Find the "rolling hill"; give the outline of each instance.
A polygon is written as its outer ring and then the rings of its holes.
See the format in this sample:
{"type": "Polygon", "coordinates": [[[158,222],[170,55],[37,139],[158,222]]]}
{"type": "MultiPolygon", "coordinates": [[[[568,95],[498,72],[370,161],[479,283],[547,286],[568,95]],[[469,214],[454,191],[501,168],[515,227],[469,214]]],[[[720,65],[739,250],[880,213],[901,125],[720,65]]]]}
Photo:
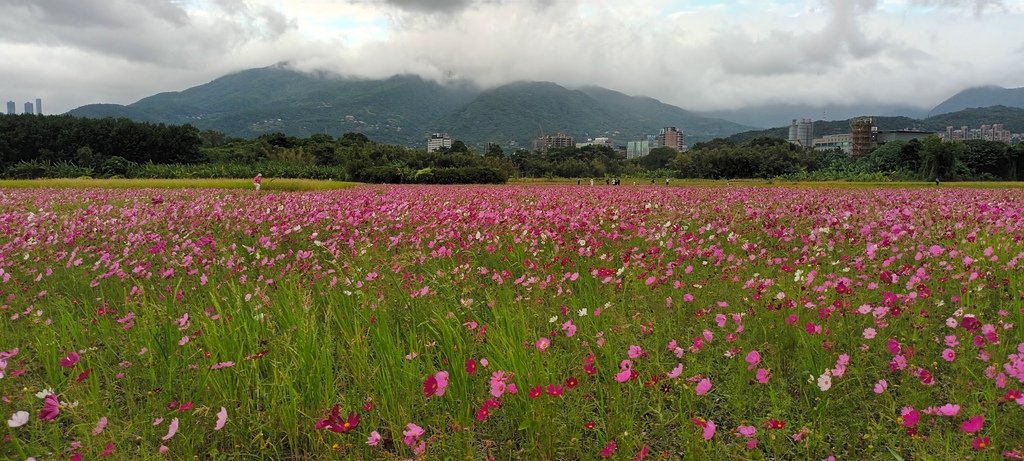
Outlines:
{"type": "Polygon", "coordinates": [[[933,116],[950,113],[972,108],[982,108],[1000,105],[1009,107],[1024,108],[1024,87],[1010,89],[997,86],[972,87],[962,91],[944,101],[931,110],[929,115],[933,116]]]}

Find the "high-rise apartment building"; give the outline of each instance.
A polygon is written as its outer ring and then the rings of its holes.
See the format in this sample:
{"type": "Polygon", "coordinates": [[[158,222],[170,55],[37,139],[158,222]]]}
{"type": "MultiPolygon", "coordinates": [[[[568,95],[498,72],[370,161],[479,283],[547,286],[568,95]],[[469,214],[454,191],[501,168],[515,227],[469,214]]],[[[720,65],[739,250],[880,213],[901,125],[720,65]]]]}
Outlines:
{"type": "Polygon", "coordinates": [[[570,148],[575,147],[575,142],[573,137],[561,132],[555,135],[548,135],[542,136],[534,140],[533,147],[535,151],[541,151],[549,149],[570,148]]]}
{"type": "Polygon", "coordinates": [[[660,130],[657,139],[658,145],[662,147],[668,147],[678,151],[683,151],[687,149],[683,138],[683,133],[675,127],[665,127],[660,130]]]}
{"type": "Polygon", "coordinates": [[[642,157],[648,155],[651,150],[651,143],[645,139],[641,141],[631,141],[627,142],[627,148],[626,153],[627,159],[633,159],[642,157]]]}
{"type": "Polygon", "coordinates": [[[36,98],[35,101],[35,113],[38,115],[42,115],[42,107],[41,98],[36,98]]]}
{"type": "Polygon", "coordinates": [[[26,114],[34,114],[33,104],[30,102],[25,102],[24,105],[24,109],[23,113],[26,114]]]}
{"type": "Polygon", "coordinates": [[[9,115],[15,115],[16,113],[16,105],[14,101],[8,101],[7,104],[7,109],[6,113],[9,115]]]}

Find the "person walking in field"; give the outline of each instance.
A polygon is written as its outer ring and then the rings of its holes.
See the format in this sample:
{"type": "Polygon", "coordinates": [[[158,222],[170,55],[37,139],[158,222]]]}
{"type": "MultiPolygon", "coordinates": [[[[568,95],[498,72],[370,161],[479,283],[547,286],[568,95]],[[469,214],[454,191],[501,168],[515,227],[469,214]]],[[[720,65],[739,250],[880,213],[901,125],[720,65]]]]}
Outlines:
{"type": "Polygon", "coordinates": [[[262,174],[260,173],[253,178],[253,184],[256,191],[259,191],[261,187],[262,179],[262,174]]]}

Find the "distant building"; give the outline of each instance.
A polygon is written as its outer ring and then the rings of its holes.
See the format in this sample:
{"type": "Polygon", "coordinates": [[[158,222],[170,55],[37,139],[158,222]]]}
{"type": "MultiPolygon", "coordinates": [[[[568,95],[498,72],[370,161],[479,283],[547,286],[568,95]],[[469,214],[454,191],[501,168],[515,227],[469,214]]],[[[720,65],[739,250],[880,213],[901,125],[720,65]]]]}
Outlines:
{"type": "Polygon", "coordinates": [[[25,102],[24,105],[24,109],[23,113],[26,114],[34,114],[33,104],[30,102],[25,102]]]}
{"type": "Polygon", "coordinates": [[[677,151],[686,151],[686,146],[684,141],[682,132],[675,127],[663,127],[660,131],[657,137],[658,146],[671,148],[677,151]]]}
{"type": "Polygon", "coordinates": [[[567,148],[571,148],[575,147],[575,143],[574,138],[562,132],[555,135],[547,135],[539,137],[534,140],[533,147],[535,151],[541,151],[549,149],[567,148]]]}
{"type": "Polygon", "coordinates": [[[13,101],[8,101],[7,104],[7,112],[5,112],[9,115],[15,115],[16,113],[16,103],[13,101]]]}
{"type": "Polygon", "coordinates": [[[849,155],[865,155],[881,145],[889,142],[902,141],[906,142],[915,139],[921,139],[937,134],[932,132],[905,129],[901,130],[879,130],[872,125],[864,126],[867,122],[862,120],[860,124],[851,124],[851,128],[861,130],[858,134],[861,143],[867,143],[859,146],[855,141],[855,133],[848,133],[827,135],[814,139],[812,144],[815,151],[825,151],[838,149],[849,155]]]}
{"type": "Polygon", "coordinates": [[[840,150],[848,155],[852,153],[852,135],[848,133],[840,134],[826,135],[819,138],[815,138],[812,142],[812,148],[816,151],[827,151],[836,149],[840,150]]]}
{"type": "Polygon", "coordinates": [[[38,115],[42,115],[42,107],[41,98],[36,98],[35,101],[35,113],[38,115]]]}
{"type": "Polygon", "coordinates": [[[958,130],[951,126],[947,126],[946,130],[942,137],[946,141],[958,140],[962,141],[973,140],[979,140],[994,141],[1010,143],[1014,137],[1010,130],[1006,130],[1003,124],[994,124],[990,125],[982,125],[976,129],[970,129],[966,126],[961,126],[958,130]]]}
{"type": "Polygon", "coordinates": [[[811,119],[801,119],[798,123],[797,119],[793,119],[789,129],[789,134],[788,141],[793,144],[806,148],[811,148],[813,145],[813,123],[811,119]]]}
{"type": "Polygon", "coordinates": [[[627,142],[626,153],[626,159],[632,159],[639,158],[648,155],[651,150],[651,142],[647,140],[643,140],[641,141],[631,141],[627,142]]]}
{"type": "Polygon", "coordinates": [[[451,148],[452,144],[452,139],[448,133],[432,133],[428,139],[427,144],[427,152],[435,152],[440,150],[443,148],[451,148]]]}
{"type": "Polygon", "coordinates": [[[612,147],[612,140],[607,137],[597,137],[599,138],[594,138],[582,143],[575,143],[575,146],[578,148],[594,145],[612,147]]]}

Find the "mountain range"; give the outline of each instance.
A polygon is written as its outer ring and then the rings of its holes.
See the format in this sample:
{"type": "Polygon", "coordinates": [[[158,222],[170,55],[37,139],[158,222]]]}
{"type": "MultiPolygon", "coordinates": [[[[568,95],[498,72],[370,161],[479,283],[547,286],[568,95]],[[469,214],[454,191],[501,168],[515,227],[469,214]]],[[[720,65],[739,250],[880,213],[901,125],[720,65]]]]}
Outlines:
{"type": "Polygon", "coordinates": [[[636,97],[599,87],[569,89],[550,82],[518,82],[484,90],[467,83],[441,84],[410,75],[399,75],[379,80],[351,79],[325,73],[302,73],[279,65],[234,73],[183,91],[156,94],[129,105],[97,104],[83,106],[70,111],[70,115],[90,117],[125,117],[139,121],[181,124],[189,123],[201,129],[217,130],[232,136],[251,138],[264,133],[279,132],[301,136],[322,133],[337,135],[347,132],[361,132],[378,142],[422,146],[430,132],[446,132],[468,144],[481,146],[491,142],[507,147],[530,147],[533,138],[562,131],[580,140],[604,136],[620,140],[643,139],[645,135],[656,134],[663,126],[676,126],[683,130],[689,142],[699,142],[748,130],[752,127],[720,119],[706,117],[645,97],[636,97]]]}
{"type": "Polygon", "coordinates": [[[872,114],[881,130],[910,128],[937,131],[949,126],[1001,123],[1014,132],[1024,132],[1018,111],[1024,111],[1024,88],[979,87],[963,90],[929,110],[898,105],[830,105],[822,107],[793,104],[768,105],[729,111],[696,113],[646,97],[638,97],[595,86],[570,89],[551,82],[516,82],[485,90],[467,82],[438,83],[412,75],[398,75],[378,80],[348,78],[324,72],[299,72],[280,65],[237,72],[183,91],[159,93],[128,105],[94,104],[73,109],[69,114],[90,117],[124,117],[139,121],[193,125],[199,128],[217,130],[236,137],[250,138],[273,131],[300,136],[322,133],[337,135],[347,132],[362,132],[375,141],[421,147],[430,133],[446,132],[470,145],[482,146],[491,141],[507,148],[529,147],[538,135],[565,132],[580,140],[608,136],[620,143],[653,135],[667,125],[681,128],[689,144],[735,135],[734,140],[760,136],[786,137],[791,119],[820,117],[815,130],[817,136],[848,131],[848,118],[872,114]]]}

